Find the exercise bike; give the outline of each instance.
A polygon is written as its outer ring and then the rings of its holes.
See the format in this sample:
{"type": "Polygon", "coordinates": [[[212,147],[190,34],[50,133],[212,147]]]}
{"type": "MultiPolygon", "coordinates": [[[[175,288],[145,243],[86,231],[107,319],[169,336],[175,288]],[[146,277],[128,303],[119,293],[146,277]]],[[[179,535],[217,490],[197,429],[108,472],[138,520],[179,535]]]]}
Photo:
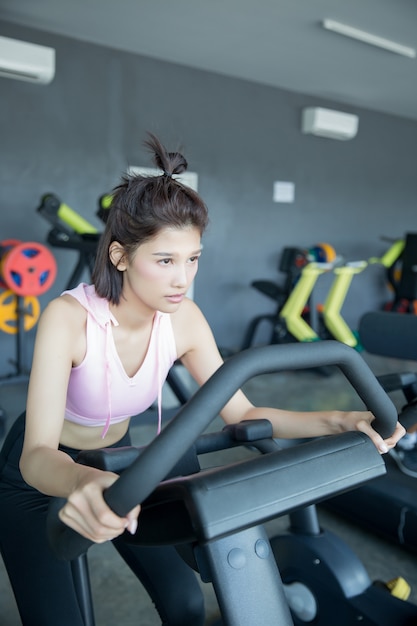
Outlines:
{"type": "Polygon", "coordinates": [[[276,311],[271,314],[261,314],[252,319],[248,326],[240,349],[244,350],[254,346],[261,326],[267,323],[270,328],[268,344],[278,344],[298,341],[303,342],[318,341],[321,337],[318,328],[318,318],[315,308],[311,303],[313,290],[320,276],[332,269],[332,262],[336,259],[336,255],[332,247],[327,244],[322,244],[309,251],[291,247],[284,248],[278,270],[286,275],[283,286],[267,280],[255,280],[251,284],[255,289],[276,302],[276,311]]]}
{"type": "MultiPolygon", "coordinates": [[[[246,422],[227,428],[215,437],[215,449],[239,445],[249,446],[264,453],[223,467],[213,467],[198,472],[197,454],[213,450],[213,435],[201,435],[230,398],[248,379],[261,374],[328,365],[338,366],[375,417],[375,427],[384,438],[393,431],[397,418],[395,407],[357,352],[337,342],[330,341],[305,345],[269,346],[246,351],[231,357],[187,403],[149,446],[142,450],[136,448],[99,450],[81,453],[79,462],[120,473],[119,479],[104,494],[108,505],[122,517],[138,503],[142,503],[140,531],[128,540],[143,545],[171,544],[177,546],[186,561],[196,569],[204,582],[212,582],[220,606],[222,624],[226,626],[290,626],[303,623],[326,624],[343,624],[360,623],[367,626],[404,626],[417,623],[417,608],[390,595],[385,589],[371,584],[358,560],[348,558],[347,550],[333,538],[328,538],[317,528],[315,534],[304,528],[307,540],[294,530],[302,516],[311,519],[315,503],[384,474],[385,462],[368,437],[358,431],[320,438],[282,449],[272,438],[272,429],[268,421],[246,422]],[[285,514],[291,514],[294,540],[268,539],[263,523],[285,514]],[[308,560],[313,555],[314,576],[308,577],[308,560]],[[184,469],[182,460],[190,454],[191,460],[184,469]],[[308,545],[317,534],[317,546],[308,545]],[[342,620],[349,613],[350,622],[342,620]]],[[[57,499],[52,501],[48,523],[51,545],[59,557],[72,561],[87,626],[94,626],[94,617],[89,593],[86,555],[91,543],[61,523],[57,515],[64,501],[57,499]]]]}
{"type": "Polygon", "coordinates": [[[50,193],[42,196],[37,212],[53,226],[47,236],[48,243],[53,247],[77,251],[78,255],[77,262],[64,289],[71,289],[78,285],[83,275],[86,271],[91,275],[94,265],[98,243],[101,234],[96,227],[85,219],[81,215],[59,199],[55,194],[50,193]]]}
{"type": "MultiPolygon", "coordinates": [[[[395,302],[403,301],[405,297],[409,298],[412,287],[414,287],[414,296],[417,292],[414,275],[414,284],[411,276],[412,272],[411,268],[413,264],[411,259],[415,252],[417,236],[407,235],[405,240],[395,240],[382,257],[373,257],[367,260],[349,262],[333,269],[334,279],[321,309],[321,321],[328,334],[328,338],[333,338],[359,350],[363,349],[358,334],[353,332],[342,316],[342,309],[349,291],[353,278],[364,271],[370,265],[378,264],[386,269],[388,277],[392,276],[392,269],[403,255],[407,261],[403,264],[403,274],[400,284],[396,286],[396,298],[392,306],[392,310],[396,310],[395,302]]],[[[393,277],[389,281],[394,288],[393,277]]]]}

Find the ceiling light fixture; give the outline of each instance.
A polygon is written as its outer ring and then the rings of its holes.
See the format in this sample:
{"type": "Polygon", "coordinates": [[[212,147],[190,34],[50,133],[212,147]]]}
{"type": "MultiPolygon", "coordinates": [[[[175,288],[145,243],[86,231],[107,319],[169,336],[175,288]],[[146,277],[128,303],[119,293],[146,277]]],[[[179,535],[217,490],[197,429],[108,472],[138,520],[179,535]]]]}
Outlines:
{"type": "Polygon", "coordinates": [[[375,35],[341,23],[330,19],[324,19],[322,25],[325,29],[363,42],[409,58],[416,58],[416,51],[415,49],[375,35]]]}

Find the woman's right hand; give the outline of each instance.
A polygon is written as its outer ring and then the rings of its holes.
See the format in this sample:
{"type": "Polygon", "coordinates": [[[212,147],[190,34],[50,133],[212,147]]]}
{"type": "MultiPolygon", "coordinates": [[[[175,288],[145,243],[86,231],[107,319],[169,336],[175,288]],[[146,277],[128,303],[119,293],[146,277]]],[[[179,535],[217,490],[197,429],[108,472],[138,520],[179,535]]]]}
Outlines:
{"type": "Polygon", "coordinates": [[[127,529],[133,536],[137,528],[137,521],[140,510],[140,504],[131,510],[126,517],[119,517],[109,508],[103,497],[103,491],[112,485],[117,480],[118,475],[114,473],[91,469],[84,473],[83,477],[78,486],[68,498],[66,503],[59,513],[61,521],[88,539],[96,543],[102,543],[113,539],[120,535],[127,529]]]}

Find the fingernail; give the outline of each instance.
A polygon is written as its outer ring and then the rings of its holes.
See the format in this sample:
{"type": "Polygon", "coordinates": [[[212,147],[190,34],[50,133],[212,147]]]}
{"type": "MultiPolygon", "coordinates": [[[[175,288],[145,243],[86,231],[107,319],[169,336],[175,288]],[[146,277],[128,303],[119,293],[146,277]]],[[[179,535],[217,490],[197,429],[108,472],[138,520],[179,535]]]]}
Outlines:
{"type": "Polygon", "coordinates": [[[380,449],[379,447],[381,453],[383,453],[383,454],[388,452],[388,446],[384,443],[380,445],[380,449]]]}
{"type": "Polygon", "coordinates": [[[138,525],[138,523],[137,519],[133,519],[129,524],[128,528],[129,532],[133,535],[136,533],[138,525]]]}

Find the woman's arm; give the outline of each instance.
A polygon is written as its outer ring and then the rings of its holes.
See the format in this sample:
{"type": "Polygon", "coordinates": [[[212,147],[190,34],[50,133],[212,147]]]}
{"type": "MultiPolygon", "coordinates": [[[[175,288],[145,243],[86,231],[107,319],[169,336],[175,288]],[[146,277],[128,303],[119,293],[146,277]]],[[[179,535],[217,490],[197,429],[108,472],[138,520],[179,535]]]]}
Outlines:
{"type": "Polygon", "coordinates": [[[41,316],[37,331],[27,398],[25,437],[20,466],[24,479],[35,488],[48,495],[67,497],[75,488],[79,479],[79,469],[69,456],[58,450],[63,423],[67,389],[70,372],[80,342],[77,338],[77,331],[81,336],[85,334],[83,315],[75,300],[73,304],[64,298],[58,298],[50,303],[41,316]]]}
{"type": "Polygon", "coordinates": [[[85,350],[85,311],[72,297],[68,296],[53,300],[43,312],[38,327],[28,392],[25,437],[20,463],[21,472],[26,482],[47,495],[69,498],[60,515],[62,520],[76,530],[93,541],[102,542],[121,534],[129,524],[133,530],[139,508],[126,518],[120,518],[110,511],[103,499],[102,492],[117,479],[117,475],[80,465],[74,462],[70,456],[58,449],[63,423],[67,389],[72,364],[82,360],[85,350]]]}
{"type": "MultiPolygon", "coordinates": [[[[241,391],[238,391],[220,413],[226,423],[235,423],[242,420],[267,418],[272,424],[274,436],[278,438],[306,438],[340,433],[345,431],[358,430],[368,435],[381,453],[385,453],[396,444],[405,432],[402,426],[398,423],[392,436],[384,440],[372,427],[373,415],[368,411],[328,411],[296,412],[266,407],[255,407],[241,391]]],[[[210,328],[202,313],[194,303],[187,301],[188,315],[175,315],[173,322],[179,352],[181,360],[200,386],[220,367],[223,362],[210,328]]]]}

